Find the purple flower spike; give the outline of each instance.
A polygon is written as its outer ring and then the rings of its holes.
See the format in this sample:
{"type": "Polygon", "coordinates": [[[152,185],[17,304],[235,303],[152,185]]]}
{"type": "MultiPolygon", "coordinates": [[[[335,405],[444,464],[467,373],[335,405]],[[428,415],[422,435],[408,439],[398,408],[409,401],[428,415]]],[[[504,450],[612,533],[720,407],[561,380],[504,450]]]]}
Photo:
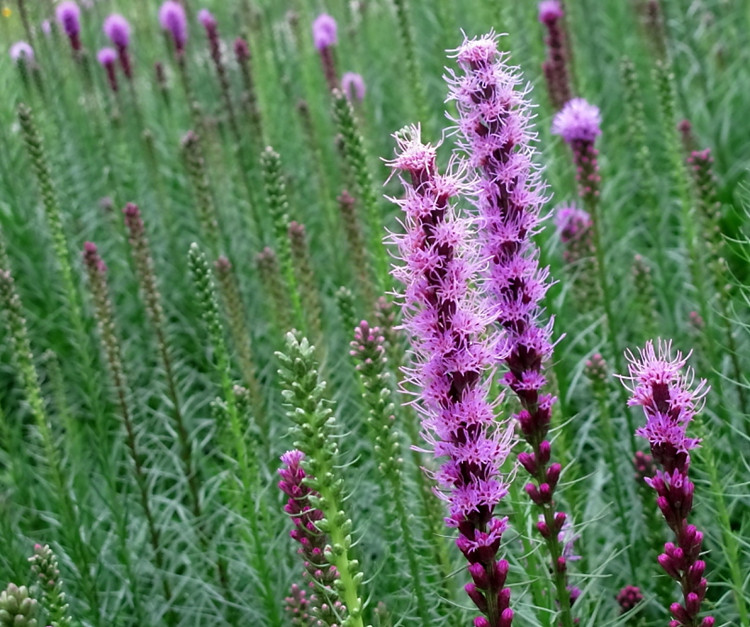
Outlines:
{"type": "Polygon", "coordinates": [[[75,52],[79,52],[81,48],[80,33],[80,10],[75,1],[67,0],[59,5],[56,10],[57,21],[58,20],[69,39],[72,47],[75,52]]]}
{"type": "Polygon", "coordinates": [[[174,0],[166,0],[159,9],[159,19],[162,29],[169,32],[171,35],[178,55],[182,55],[187,41],[188,32],[187,20],[183,6],[174,0]]]}
{"type": "Polygon", "coordinates": [[[352,101],[356,100],[360,102],[365,98],[366,88],[363,77],[359,74],[351,72],[347,72],[343,74],[341,81],[341,88],[345,95],[352,101]]]}
{"type": "Polygon", "coordinates": [[[327,14],[321,14],[313,21],[312,30],[314,45],[317,50],[321,51],[325,48],[329,48],[337,43],[337,24],[334,18],[327,14]]]}
{"type": "Polygon", "coordinates": [[[113,48],[104,47],[97,54],[97,59],[106,72],[109,85],[113,92],[118,92],[118,84],[115,64],[118,57],[117,53],[113,48]]]}
{"type": "Polygon", "coordinates": [[[128,50],[131,28],[129,22],[122,16],[118,14],[111,14],[105,21],[103,27],[103,31],[116,48],[122,69],[127,79],[132,79],[132,66],[128,50]]]}
{"type": "Polygon", "coordinates": [[[571,148],[577,169],[577,178],[579,186],[579,194],[588,207],[594,205],[599,195],[599,185],[600,181],[598,161],[598,152],[594,145],[596,139],[601,133],[601,117],[599,109],[582,98],[576,98],[569,101],[553,120],[552,133],[560,135],[571,148]]]}
{"type": "Polygon", "coordinates": [[[35,57],[33,49],[26,41],[18,41],[10,47],[9,53],[12,60],[17,63],[23,63],[27,65],[33,63],[35,57]]]}
{"type": "Polygon", "coordinates": [[[129,45],[131,28],[129,23],[122,15],[116,14],[112,14],[105,19],[103,26],[104,33],[117,48],[127,48],[129,45]]]}
{"type": "Polygon", "coordinates": [[[594,142],[601,133],[601,117],[599,108],[589,103],[584,98],[575,98],[567,103],[561,111],[555,116],[552,127],[552,133],[562,136],[565,141],[570,144],[577,141],[584,142],[594,142]]]}
{"type": "Polygon", "coordinates": [[[621,589],[617,595],[616,600],[621,608],[621,612],[624,613],[631,610],[643,600],[643,595],[640,589],[636,586],[628,585],[621,589]]]}
{"type": "Polygon", "coordinates": [[[205,9],[201,9],[198,13],[197,18],[199,23],[208,31],[217,28],[217,22],[213,14],[209,10],[205,9]]]}
{"type": "Polygon", "coordinates": [[[546,24],[558,20],[564,16],[564,12],[559,0],[544,0],[538,4],[539,20],[540,22],[546,24]]]}
{"type": "Polygon", "coordinates": [[[418,390],[424,437],[442,463],[436,474],[440,496],[450,504],[447,525],[458,529],[457,545],[467,559],[472,580],[464,589],[482,614],[473,624],[508,627],[514,614],[509,607],[510,594],[504,583],[509,564],[496,558],[508,519],[494,516],[494,509],[509,489],[499,470],[509,455],[514,435],[510,421],[496,422],[485,379],[496,350],[497,339],[485,330],[490,318],[472,288],[482,264],[467,219],[458,216],[450,200],[467,186],[461,174],[442,175],[437,172],[435,147],[421,143],[419,129],[413,126],[397,133],[397,157],[389,164],[402,180],[406,197],[395,201],[403,210],[406,233],[392,236],[404,265],[393,269],[394,276],[404,285],[403,324],[411,339],[414,356],[412,368],[404,369],[406,380],[418,390]]]}
{"type": "Polygon", "coordinates": [[[687,521],[693,505],[694,485],[689,478],[690,452],[699,445],[700,440],[687,437],[686,430],[694,415],[700,410],[708,390],[705,379],[695,383],[693,370],[686,366],[689,354],[685,357],[678,351],[671,356],[671,341],[658,340],[657,347],[651,340],[634,356],[631,352],[627,353],[629,375],[619,377],[632,395],[628,402],[628,406],[642,406],[646,417],[646,425],[636,430],[636,434],[648,440],[654,461],[658,467],[654,476],[645,479],[646,483],[657,492],[657,505],[674,535],[675,542],[667,542],[657,560],[667,574],[680,584],[684,603],[672,603],[670,610],[675,620],[670,622],[670,627],[693,627],[697,625],[713,624],[714,618],[708,617],[699,622],[698,615],[708,585],[704,575],[706,564],[700,558],[703,534],[687,521]]]}

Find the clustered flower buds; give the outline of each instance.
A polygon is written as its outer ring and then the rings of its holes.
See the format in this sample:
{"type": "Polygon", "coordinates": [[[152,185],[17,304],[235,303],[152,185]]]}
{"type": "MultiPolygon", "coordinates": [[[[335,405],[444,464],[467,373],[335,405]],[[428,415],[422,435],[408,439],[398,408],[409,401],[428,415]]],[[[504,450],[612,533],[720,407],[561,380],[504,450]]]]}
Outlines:
{"type": "Polygon", "coordinates": [[[545,41],[547,48],[547,57],[543,63],[542,68],[551,102],[555,109],[559,110],[571,99],[572,95],[568,65],[570,61],[563,20],[564,12],[559,0],[545,0],[539,4],[539,21],[547,28],[547,35],[545,41]]]}
{"type": "Polygon", "coordinates": [[[335,19],[327,14],[321,14],[314,21],[312,27],[312,32],[314,45],[320,56],[325,78],[330,90],[338,89],[339,83],[333,47],[337,44],[337,25],[335,19]]]}

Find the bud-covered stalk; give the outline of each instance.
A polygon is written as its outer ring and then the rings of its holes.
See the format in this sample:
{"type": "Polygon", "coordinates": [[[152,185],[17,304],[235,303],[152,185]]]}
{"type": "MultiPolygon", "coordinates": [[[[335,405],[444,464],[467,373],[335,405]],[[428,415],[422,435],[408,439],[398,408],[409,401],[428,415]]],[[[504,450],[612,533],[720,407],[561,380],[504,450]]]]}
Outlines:
{"type": "Polygon", "coordinates": [[[288,292],[284,287],[284,282],[278,258],[273,248],[267,247],[256,255],[256,264],[261,282],[263,286],[263,292],[270,300],[271,307],[269,310],[272,314],[271,319],[281,332],[285,333],[292,328],[291,309],[288,292]]]}
{"type": "Polygon", "coordinates": [[[343,153],[347,168],[352,172],[356,188],[356,197],[361,204],[367,223],[370,239],[369,249],[375,260],[376,277],[379,288],[384,289],[388,282],[388,259],[382,240],[384,229],[381,209],[379,208],[372,177],[368,164],[369,157],[364,145],[364,141],[357,125],[351,104],[343,92],[336,88],[333,93],[333,116],[341,137],[343,153]]]}
{"type": "Polygon", "coordinates": [[[651,267],[642,255],[636,254],[633,259],[631,273],[635,296],[634,300],[640,318],[642,333],[647,337],[652,336],[656,330],[658,317],[658,308],[653,280],[651,267]]]}
{"type": "Polygon", "coordinates": [[[547,31],[545,42],[547,50],[547,55],[542,67],[550,101],[556,111],[561,109],[572,98],[572,91],[570,77],[568,44],[564,24],[564,10],[559,0],[545,0],[539,4],[539,21],[543,24],[547,31]]]}
{"type": "Polygon", "coordinates": [[[361,296],[368,305],[374,300],[374,287],[372,283],[372,266],[368,248],[366,246],[355,199],[347,190],[343,190],[337,199],[338,206],[342,224],[347,242],[348,250],[357,279],[361,296]]]}
{"type": "Polygon", "coordinates": [[[301,300],[305,303],[304,311],[307,328],[319,344],[322,340],[322,311],[319,293],[313,269],[311,257],[304,225],[292,220],[288,226],[288,235],[290,243],[292,259],[296,281],[299,288],[301,300]]]}
{"type": "Polygon", "coordinates": [[[331,91],[339,87],[339,81],[334,47],[337,43],[337,24],[334,18],[327,14],[321,14],[315,20],[312,25],[313,43],[320,57],[321,63],[326,81],[328,86],[331,91]]]}
{"type": "Polygon", "coordinates": [[[194,191],[196,208],[203,234],[212,253],[218,254],[221,244],[221,236],[218,219],[218,215],[215,205],[205,157],[203,153],[200,137],[194,131],[188,131],[182,139],[182,149],[188,174],[194,191]]]}
{"type": "Polygon", "coordinates": [[[413,96],[413,102],[416,118],[426,123],[429,118],[426,102],[425,88],[423,82],[423,76],[417,55],[417,47],[408,0],[394,0],[396,10],[398,31],[404,51],[404,58],[406,69],[405,74],[409,82],[407,91],[411,92],[413,96]]]}
{"type": "MultiPolygon", "coordinates": [[[[121,418],[126,434],[126,442],[133,466],[134,477],[139,493],[140,503],[146,519],[149,535],[149,541],[154,552],[154,562],[162,579],[163,592],[167,603],[172,604],[172,592],[170,583],[163,574],[165,565],[164,550],[162,543],[161,530],[157,525],[152,503],[152,497],[146,470],[143,465],[144,456],[139,447],[130,399],[130,392],[123,364],[120,343],[116,330],[113,308],[107,282],[107,268],[94,243],[86,241],[83,252],[83,260],[88,276],[95,316],[103,348],[109,368],[121,418]]],[[[168,625],[177,625],[178,617],[171,607],[165,616],[168,625]]]]}
{"type": "Polygon", "coordinates": [[[37,580],[36,582],[42,593],[41,604],[51,627],[69,627],[72,623],[72,618],[69,613],[69,607],[63,587],[63,582],[61,578],[57,558],[48,545],[35,544],[34,549],[34,555],[29,558],[31,569],[37,580]]]}
{"type": "Polygon", "coordinates": [[[261,114],[252,66],[251,51],[248,42],[239,36],[234,43],[234,54],[242,76],[244,91],[242,99],[244,105],[251,124],[255,145],[264,145],[264,138],[261,114]]]}
{"type": "Polygon", "coordinates": [[[20,586],[10,583],[0,594],[0,627],[38,627],[38,622],[36,618],[38,610],[38,603],[30,594],[29,589],[25,586],[20,586]]]}
{"type": "Polygon", "coordinates": [[[317,530],[328,534],[330,542],[324,554],[327,562],[336,569],[336,577],[333,586],[346,609],[347,615],[341,623],[341,627],[364,627],[363,614],[363,602],[360,592],[363,576],[358,567],[358,562],[351,557],[352,539],[352,521],[344,510],[345,498],[343,481],[337,477],[341,468],[339,460],[336,423],[332,413],[334,404],[326,394],[326,384],[320,378],[315,357],[315,348],[304,338],[300,339],[293,333],[287,333],[285,353],[277,353],[281,366],[279,370],[288,417],[295,423],[295,444],[304,455],[301,466],[307,476],[306,485],[319,494],[311,502],[324,516],[316,522],[317,530]]]}

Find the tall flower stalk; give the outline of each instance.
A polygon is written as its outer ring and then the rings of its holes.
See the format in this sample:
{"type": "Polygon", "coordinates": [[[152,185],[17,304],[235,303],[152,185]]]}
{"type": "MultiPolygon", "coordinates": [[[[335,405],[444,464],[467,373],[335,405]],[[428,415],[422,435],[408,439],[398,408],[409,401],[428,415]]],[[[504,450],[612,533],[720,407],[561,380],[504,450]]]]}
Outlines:
{"type": "Polygon", "coordinates": [[[490,370],[492,358],[499,345],[494,337],[484,338],[490,312],[483,308],[470,283],[477,278],[480,263],[467,219],[457,216],[451,200],[465,187],[459,175],[442,175],[437,172],[435,147],[421,142],[419,128],[409,127],[397,134],[397,157],[389,164],[403,182],[404,198],[394,201],[402,208],[405,233],[392,236],[404,265],[394,267],[393,274],[404,286],[402,309],[405,327],[411,339],[414,357],[411,367],[405,370],[408,382],[417,390],[425,440],[442,463],[435,475],[441,497],[450,505],[446,525],[458,529],[457,545],[467,560],[472,581],[464,588],[482,615],[475,620],[476,627],[506,627],[511,624],[510,591],[505,585],[508,561],[496,559],[508,520],[495,515],[494,510],[509,488],[499,470],[509,456],[513,437],[512,426],[505,421],[497,425],[484,376],[490,370]]]}
{"type": "Polygon", "coordinates": [[[674,536],[674,542],[667,542],[657,560],[667,574],[679,583],[683,597],[682,603],[673,603],[669,608],[674,618],[669,627],[714,627],[714,617],[697,618],[708,587],[704,575],[707,563],[699,558],[702,549],[703,533],[687,521],[693,505],[694,484],[689,479],[688,472],[691,461],[690,451],[698,447],[701,440],[687,436],[687,428],[695,415],[702,408],[703,400],[708,391],[705,379],[694,385],[693,369],[686,368],[687,359],[679,351],[671,357],[671,342],[660,341],[656,346],[649,340],[637,356],[627,352],[629,375],[621,377],[626,388],[632,395],[627,404],[642,407],[646,417],[646,425],[636,430],[637,435],[648,440],[653,458],[658,467],[656,475],[645,482],[657,492],[657,504],[674,536]]]}
{"type": "Polygon", "coordinates": [[[551,443],[547,440],[555,397],[546,390],[545,364],[552,355],[552,322],[542,323],[542,301],[550,285],[547,268],[539,268],[539,252],[531,237],[539,230],[540,212],[545,197],[539,169],[534,162],[533,132],[530,126],[530,108],[517,70],[507,65],[507,55],[498,51],[496,35],[490,34],[476,39],[465,40],[455,54],[462,73],[449,75],[450,98],[456,102],[458,113],[459,145],[478,174],[478,181],[473,185],[482,258],[489,260],[486,276],[486,299],[492,321],[498,323],[505,333],[504,341],[495,348],[492,360],[508,367],[503,382],[516,394],[522,408],[515,416],[523,436],[532,451],[519,454],[519,461],[534,480],[526,485],[526,492],[544,515],[537,527],[547,545],[563,626],[572,627],[571,600],[566,585],[567,561],[558,537],[566,518],[565,513],[556,511],[554,496],[562,468],[561,463],[551,463],[551,443]]]}
{"type": "Polygon", "coordinates": [[[557,0],[545,0],[539,4],[539,20],[545,27],[547,31],[545,42],[547,49],[547,57],[543,63],[542,68],[546,83],[550,101],[555,110],[559,110],[572,98],[572,90],[570,78],[568,44],[563,20],[565,14],[561,3],[557,0]]]}

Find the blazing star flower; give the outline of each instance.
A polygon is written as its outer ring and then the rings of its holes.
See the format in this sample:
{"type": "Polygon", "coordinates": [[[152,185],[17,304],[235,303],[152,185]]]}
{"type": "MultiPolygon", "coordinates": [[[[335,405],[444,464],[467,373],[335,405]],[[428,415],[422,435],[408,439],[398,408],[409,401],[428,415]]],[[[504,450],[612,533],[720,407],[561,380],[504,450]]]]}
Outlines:
{"type": "Polygon", "coordinates": [[[355,99],[361,102],[365,98],[366,88],[363,77],[359,74],[351,72],[347,72],[343,74],[341,81],[341,89],[348,98],[353,101],[355,99]]]}
{"type": "Polygon", "coordinates": [[[210,30],[216,28],[217,24],[216,20],[210,11],[206,9],[201,9],[198,13],[197,17],[198,21],[206,30],[210,30]]]}
{"type": "Polygon", "coordinates": [[[25,41],[18,41],[10,47],[9,53],[12,60],[17,63],[22,62],[28,65],[34,61],[34,52],[32,47],[25,41]]]}
{"type": "Polygon", "coordinates": [[[313,40],[315,48],[319,51],[337,44],[337,24],[334,18],[327,14],[320,14],[314,21],[312,27],[313,40]]]}
{"type": "Polygon", "coordinates": [[[538,14],[540,22],[546,24],[558,20],[564,16],[563,10],[559,0],[544,0],[538,4],[538,14]]]}
{"type": "Polygon", "coordinates": [[[118,92],[118,84],[115,64],[118,57],[117,53],[113,48],[106,47],[99,50],[97,54],[97,59],[100,64],[105,70],[109,85],[113,92],[118,92]]]}
{"type": "Polygon", "coordinates": [[[406,378],[419,391],[424,437],[442,463],[435,477],[440,488],[439,495],[449,503],[448,526],[458,528],[457,545],[468,561],[472,582],[466,585],[465,590],[482,614],[474,623],[477,627],[509,627],[514,613],[509,607],[510,591],[504,586],[509,564],[496,558],[508,520],[494,516],[494,508],[507,493],[508,485],[498,471],[510,453],[513,435],[509,421],[498,423],[487,397],[488,390],[482,376],[490,368],[496,342],[492,336],[486,337],[485,328],[490,319],[472,288],[481,264],[467,219],[457,216],[450,199],[467,186],[461,174],[440,175],[436,170],[436,149],[421,142],[419,128],[411,127],[395,135],[398,149],[396,158],[389,164],[402,180],[406,197],[395,201],[403,210],[406,233],[392,236],[404,265],[393,269],[393,274],[404,286],[403,325],[411,337],[415,364],[405,371],[406,378]]]}
{"type": "Polygon", "coordinates": [[[594,142],[601,133],[601,116],[599,108],[589,103],[584,98],[574,98],[565,104],[564,108],[554,117],[552,128],[552,133],[562,136],[565,142],[570,144],[577,141],[586,142],[594,142]]]}
{"type": "Polygon", "coordinates": [[[64,31],[68,37],[72,48],[75,53],[81,51],[80,30],[80,10],[77,4],[71,0],[67,0],[59,5],[56,10],[56,16],[64,31]]]}
{"type": "Polygon", "coordinates": [[[659,468],[653,477],[645,477],[645,482],[657,492],[657,504],[674,536],[675,542],[668,542],[658,561],[667,574],[680,583],[684,604],[674,603],[669,607],[674,619],[669,627],[713,627],[715,618],[708,616],[698,623],[698,614],[707,589],[707,581],[703,576],[707,565],[700,558],[703,534],[687,521],[693,505],[694,485],[689,479],[690,451],[699,446],[699,440],[687,437],[686,430],[695,415],[701,409],[708,390],[705,379],[695,383],[693,370],[686,366],[690,354],[684,357],[678,350],[672,358],[671,341],[658,340],[656,348],[651,340],[640,350],[637,357],[631,352],[627,352],[629,375],[619,377],[632,395],[627,405],[643,407],[646,418],[646,425],[636,430],[636,434],[648,440],[654,461],[659,468]]]}
{"type": "Polygon", "coordinates": [[[112,14],[105,19],[103,26],[103,30],[105,34],[116,48],[127,48],[129,44],[131,28],[129,23],[122,15],[116,14],[112,14]]]}
{"type": "Polygon", "coordinates": [[[188,31],[187,20],[184,9],[180,3],[173,0],[168,0],[161,5],[159,12],[159,19],[162,29],[169,32],[171,34],[176,50],[179,56],[183,51],[188,37],[188,31]]]}

